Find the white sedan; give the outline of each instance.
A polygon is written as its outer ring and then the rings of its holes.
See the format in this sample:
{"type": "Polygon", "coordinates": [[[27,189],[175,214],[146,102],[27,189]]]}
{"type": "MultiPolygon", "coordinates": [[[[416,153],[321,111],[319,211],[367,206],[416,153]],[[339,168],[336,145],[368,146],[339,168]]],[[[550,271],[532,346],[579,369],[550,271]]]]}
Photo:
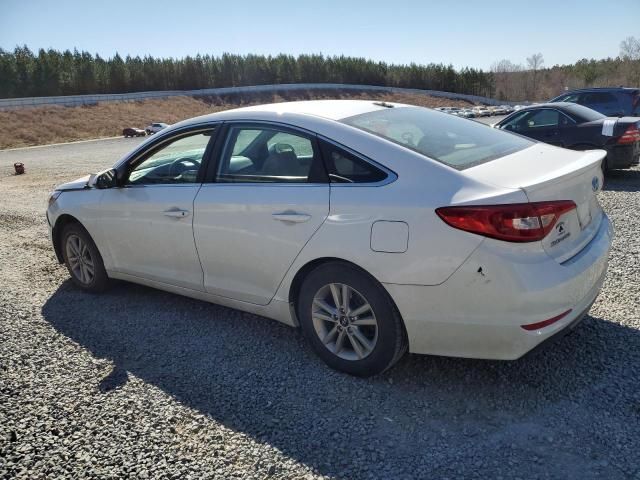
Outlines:
{"type": "Polygon", "coordinates": [[[149,135],[157,133],[163,130],[164,129],[169,127],[169,125],[165,123],[152,123],[145,128],[145,132],[149,135]]]}
{"type": "Polygon", "coordinates": [[[109,279],[126,280],[243,310],[301,327],[314,350],[331,367],[360,376],[376,374],[392,366],[405,352],[491,359],[516,359],[547,339],[571,328],[584,316],[599,293],[607,268],[612,229],[596,198],[602,183],[601,162],[606,152],[564,150],[426,108],[370,101],[308,101],[249,107],[217,113],[180,122],[145,141],[108,171],[57,187],[50,197],[47,215],[57,259],[65,263],[75,285],[91,293],[106,289],[109,279]]]}

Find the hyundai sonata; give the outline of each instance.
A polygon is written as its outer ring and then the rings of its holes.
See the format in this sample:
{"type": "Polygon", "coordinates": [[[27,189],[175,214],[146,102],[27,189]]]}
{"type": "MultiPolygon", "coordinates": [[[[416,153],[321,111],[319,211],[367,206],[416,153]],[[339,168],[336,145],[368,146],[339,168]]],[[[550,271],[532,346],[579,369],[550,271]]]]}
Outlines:
{"type": "Polygon", "coordinates": [[[308,101],[249,107],[212,114],[178,123],[152,136],[108,170],[58,187],[50,196],[47,217],[57,259],[65,263],[75,285],[92,293],[105,289],[110,279],[121,279],[251,312],[302,328],[313,349],[331,367],[357,375],[372,375],[391,367],[405,352],[491,359],[516,359],[547,339],[574,326],[590,308],[600,290],[607,267],[612,229],[596,198],[602,182],[601,164],[605,151],[572,152],[426,108],[371,101],[308,101]]]}

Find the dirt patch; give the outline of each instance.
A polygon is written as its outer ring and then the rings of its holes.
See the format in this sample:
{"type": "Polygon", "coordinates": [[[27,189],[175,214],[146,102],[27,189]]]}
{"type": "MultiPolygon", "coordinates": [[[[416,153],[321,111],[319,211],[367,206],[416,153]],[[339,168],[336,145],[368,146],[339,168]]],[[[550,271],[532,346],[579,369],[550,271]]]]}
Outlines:
{"type": "Polygon", "coordinates": [[[255,104],[314,99],[371,99],[398,102],[434,108],[440,106],[470,106],[470,102],[434,97],[418,94],[359,93],[328,90],[326,91],[305,91],[215,96],[197,98],[187,97],[175,97],[140,101],[109,103],[101,103],[91,106],[67,107],[55,106],[6,111],[0,111],[0,149],[49,144],[79,140],[118,136],[124,127],[134,127],[143,128],[153,122],[175,123],[188,118],[233,108],[255,104]]]}

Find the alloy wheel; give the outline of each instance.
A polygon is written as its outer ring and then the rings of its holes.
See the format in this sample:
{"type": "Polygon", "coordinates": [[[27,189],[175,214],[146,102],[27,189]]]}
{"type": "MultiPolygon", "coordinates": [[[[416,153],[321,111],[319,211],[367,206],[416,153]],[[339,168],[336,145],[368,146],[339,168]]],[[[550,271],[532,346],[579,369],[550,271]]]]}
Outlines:
{"type": "Polygon", "coordinates": [[[90,285],[95,276],[95,268],[93,259],[89,248],[86,242],[78,235],[72,234],[67,237],[66,248],[67,257],[70,268],[77,280],[86,285],[90,285]]]}
{"type": "Polygon", "coordinates": [[[320,288],[314,297],[311,310],[312,321],[316,334],[325,347],[335,355],[346,360],[360,360],[370,355],[376,345],[378,337],[378,323],[374,312],[370,304],[364,296],[348,285],[340,283],[331,283],[320,288]]]}

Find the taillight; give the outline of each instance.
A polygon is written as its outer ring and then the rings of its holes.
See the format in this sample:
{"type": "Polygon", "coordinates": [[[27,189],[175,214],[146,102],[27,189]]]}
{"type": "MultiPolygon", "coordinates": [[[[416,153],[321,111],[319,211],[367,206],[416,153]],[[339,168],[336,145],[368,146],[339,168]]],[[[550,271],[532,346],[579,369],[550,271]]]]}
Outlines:
{"type": "Polygon", "coordinates": [[[436,212],[441,219],[454,228],[496,239],[512,242],[530,242],[542,240],[551,230],[562,215],[576,208],[575,202],[567,200],[556,201],[480,206],[458,206],[437,208],[436,212]]]}
{"type": "Polygon", "coordinates": [[[617,141],[618,144],[628,144],[640,141],[640,131],[636,125],[630,125],[627,129],[623,134],[617,141]]]}

